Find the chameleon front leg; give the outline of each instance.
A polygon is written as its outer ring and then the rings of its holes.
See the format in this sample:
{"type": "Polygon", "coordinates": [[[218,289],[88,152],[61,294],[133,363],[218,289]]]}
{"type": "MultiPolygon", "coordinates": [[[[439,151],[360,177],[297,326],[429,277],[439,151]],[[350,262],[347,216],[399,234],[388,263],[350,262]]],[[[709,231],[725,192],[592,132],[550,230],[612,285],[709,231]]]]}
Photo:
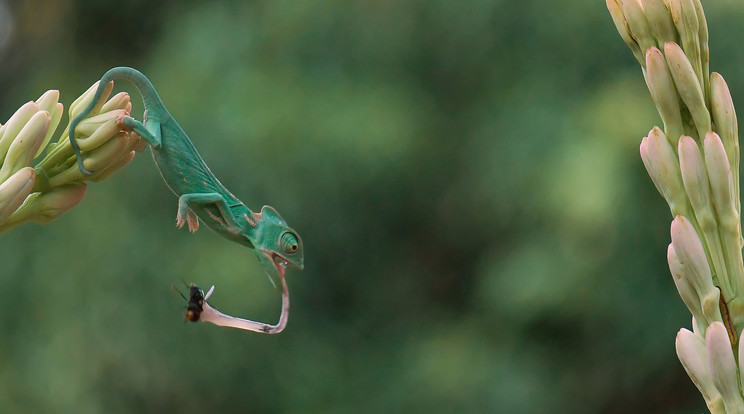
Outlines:
{"type": "Polygon", "coordinates": [[[161,123],[153,119],[146,119],[144,124],[141,122],[129,116],[122,116],[117,119],[117,124],[123,129],[135,132],[148,142],[155,150],[159,150],[162,146],[161,131],[161,123]]]}
{"type": "Polygon", "coordinates": [[[223,226],[236,233],[240,231],[240,226],[235,220],[224,198],[219,193],[188,193],[180,196],[177,216],[176,221],[179,228],[183,226],[185,222],[188,222],[189,230],[194,233],[198,228],[198,219],[193,211],[193,207],[202,207],[211,218],[223,226]],[[221,215],[216,215],[206,208],[209,204],[216,207],[221,215]]]}

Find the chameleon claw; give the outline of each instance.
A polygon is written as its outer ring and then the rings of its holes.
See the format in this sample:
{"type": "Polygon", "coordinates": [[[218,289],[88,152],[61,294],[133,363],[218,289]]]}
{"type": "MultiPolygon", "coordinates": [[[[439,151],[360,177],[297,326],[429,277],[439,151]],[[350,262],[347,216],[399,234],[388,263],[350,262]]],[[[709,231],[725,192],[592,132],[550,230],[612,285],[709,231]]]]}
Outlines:
{"type": "Polygon", "coordinates": [[[193,233],[197,231],[199,227],[199,222],[198,218],[192,210],[187,210],[185,218],[183,216],[179,208],[176,219],[176,224],[178,228],[183,228],[184,224],[188,224],[188,228],[191,233],[193,233]]]}
{"type": "Polygon", "coordinates": [[[192,210],[188,210],[186,217],[186,219],[188,226],[190,232],[193,233],[197,231],[199,227],[199,220],[198,218],[192,210]]]}

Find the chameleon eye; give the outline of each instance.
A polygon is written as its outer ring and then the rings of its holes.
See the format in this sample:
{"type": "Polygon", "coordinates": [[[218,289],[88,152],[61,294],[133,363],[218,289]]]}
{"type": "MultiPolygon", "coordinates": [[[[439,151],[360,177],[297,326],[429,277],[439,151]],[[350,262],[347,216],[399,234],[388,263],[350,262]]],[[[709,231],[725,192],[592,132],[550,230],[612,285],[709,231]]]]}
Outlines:
{"type": "Polygon", "coordinates": [[[295,235],[289,232],[287,232],[281,235],[280,242],[280,246],[282,251],[286,254],[293,254],[297,252],[299,248],[299,244],[295,235]]]}

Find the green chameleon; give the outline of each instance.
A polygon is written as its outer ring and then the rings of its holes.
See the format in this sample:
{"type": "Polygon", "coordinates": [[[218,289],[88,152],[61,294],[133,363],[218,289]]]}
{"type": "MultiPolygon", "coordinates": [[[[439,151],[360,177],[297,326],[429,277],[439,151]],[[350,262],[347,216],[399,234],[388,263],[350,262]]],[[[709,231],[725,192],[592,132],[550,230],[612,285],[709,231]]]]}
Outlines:
{"type": "Polygon", "coordinates": [[[186,224],[191,232],[196,232],[200,220],[218,234],[229,240],[251,248],[255,253],[274,286],[281,286],[283,300],[282,313],[278,325],[269,325],[225,315],[211,308],[201,313],[200,319],[218,325],[269,333],[277,333],[284,329],[289,312],[289,298],[285,275],[286,266],[291,265],[300,269],[304,268],[304,256],[301,238],[271,206],[264,206],[259,213],[253,212],[220,183],[205,163],[186,134],[167,110],[151,82],[138,70],[127,67],[117,67],[106,72],[100,80],[95,96],[88,106],[71,121],[69,128],[70,141],[82,173],[88,175],[93,174],[83,166],[83,156],[74,137],[75,128],[96,106],[109,82],[121,79],[130,81],[141,93],[145,108],[143,123],[129,116],[120,117],[117,122],[122,129],[135,132],[149,143],[155,163],[168,187],[179,197],[176,223],[179,228],[186,224]]]}

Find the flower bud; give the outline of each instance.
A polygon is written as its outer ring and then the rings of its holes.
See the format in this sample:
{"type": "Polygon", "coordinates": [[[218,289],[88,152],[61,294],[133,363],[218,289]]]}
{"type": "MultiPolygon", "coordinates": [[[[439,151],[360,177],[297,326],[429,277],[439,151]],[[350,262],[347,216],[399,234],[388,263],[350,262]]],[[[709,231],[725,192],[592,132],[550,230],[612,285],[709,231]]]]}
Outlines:
{"type": "MultiPolygon", "coordinates": [[[[99,82],[95,82],[92,86],[70,105],[69,110],[69,119],[73,119],[87,107],[94,98],[99,82]]],[[[99,113],[101,108],[108,98],[113,90],[113,80],[105,88],[101,97],[89,115],[93,116],[99,113]]]]}
{"type": "Polygon", "coordinates": [[[693,38],[697,39],[700,28],[695,6],[692,0],[670,0],[669,2],[672,19],[680,36],[684,43],[686,38],[693,38]]]}
{"type": "MultiPolygon", "coordinates": [[[[687,278],[689,283],[695,291],[700,299],[702,311],[707,321],[720,320],[719,299],[720,292],[713,284],[710,268],[702,243],[691,223],[684,216],[676,216],[672,223],[671,229],[672,244],[676,257],[681,265],[681,276],[687,278]]],[[[724,276],[723,281],[728,281],[724,276]]]]}
{"type": "Polygon", "coordinates": [[[735,209],[735,205],[732,174],[725,149],[719,136],[714,132],[710,132],[705,135],[704,143],[705,163],[707,168],[711,189],[711,193],[722,227],[734,231],[739,228],[738,215],[735,209]]]}
{"type": "Polygon", "coordinates": [[[0,137],[0,164],[4,162],[8,149],[18,134],[35,113],[37,113],[39,109],[38,105],[34,102],[28,102],[19,108],[3,127],[3,134],[1,139],[0,137]]]}
{"type": "MultiPolygon", "coordinates": [[[[723,78],[720,74],[713,72],[710,77],[710,101],[711,111],[716,130],[723,144],[728,160],[731,172],[739,172],[739,156],[738,126],[736,114],[728,86],[723,78]]],[[[734,197],[736,201],[737,211],[740,212],[739,186],[739,178],[738,174],[732,174],[734,193],[734,197]]]]}
{"type": "Polygon", "coordinates": [[[694,211],[698,217],[698,222],[701,222],[700,217],[700,213],[710,213],[710,218],[714,220],[711,204],[707,172],[700,151],[696,142],[691,137],[685,136],[681,136],[678,147],[680,165],[680,169],[684,186],[694,211]]]}
{"type": "Polygon", "coordinates": [[[677,34],[676,29],[670,14],[665,5],[663,0],[642,0],[642,5],[646,15],[652,33],[656,40],[658,45],[662,45],[667,42],[673,42],[677,41],[677,34]]]}
{"type": "Polygon", "coordinates": [[[660,194],[662,195],[669,205],[673,215],[688,215],[691,213],[681,177],[681,175],[675,153],[669,142],[663,133],[658,127],[654,127],[642,141],[640,147],[640,151],[643,162],[651,178],[660,194]]]}
{"type": "Polygon", "coordinates": [[[131,112],[131,102],[129,94],[125,92],[120,92],[106,102],[105,102],[100,111],[102,113],[117,110],[123,110],[128,113],[131,112]]]}
{"type": "Polygon", "coordinates": [[[624,15],[621,4],[621,0],[606,0],[606,4],[615,25],[621,37],[631,50],[638,61],[643,67],[644,63],[644,51],[642,51],[639,45],[630,33],[630,29],[624,15]]]}
{"type": "Polygon", "coordinates": [[[672,144],[676,146],[680,136],[684,134],[684,130],[680,107],[678,94],[671,75],[667,66],[667,62],[659,49],[652,47],[646,51],[646,75],[647,84],[654,102],[663,121],[666,134],[672,144]]]}
{"type": "Polygon", "coordinates": [[[11,144],[7,152],[5,159],[0,168],[0,183],[22,168],[28,166],[34,157],[47,134],[51,119],[49,113],[45,111],[40,111],[33,115],[17,135],[11,144]]]}
{"type": "Polygon", "coordinates": [[[116,161],[106,168],[98,173],[95,173],[90,179],[91,181],[98,182],[103,180],[107,178],[117,171],[123,168],[131,162],[134,158],[136,154],[135,150],[131,150],[123,155],[116,161]]]}
{"type": "Polygon", "coordinates": [[[697,292],[692,284],[689,276],[685,274],[685,269],[674,251],[674,247],[671,243],[668,247],[667,257],[669,266],[673,279],[681,298],[692,314],[694,320],[702,321],[705,325],[712,321],[707,321],[707,317],[703,313],[700,299],[697,292]]]}
{"type": "Polygon", "coordinates": [[[88,153],[86,157],[83,161],[85,168],[91,171],[101,171],[117,162],[123,155],[129,143],[128,133],[124,132],[119,132],[104,144],[92,151],[88,153]]]}
{"type": "Polygon", "coordinates": [[[29,195],[34,185],[35,179],[35,174],[33,168],[29,167],[25,167],[15,173],[7,179],[0,183],[0,225],[4,223],[17,209],[29,195]]]}
{"type": "Polygon", "coordinates": [[[642,54],[645,54],[646,50],[653,46],[653,40],[645,13],[639,1],[640,0],[621,0],[621,5],[625,19],[633,37],[640,46],[642,54]]]}
{"type": "MultiPolygon", "coordinates": [[[[708,39],[709,39],[707,22],[705,16],[700,0],[692,0],[693,2],[698,20],[698,40],[700,48],[700,60],[702,64],[702,73],[705,75],[709,73],[709,50],[708,39]]],[[[704,91],[709,91],[710,89],[708,76],[704,76],[704,91]]]]}
{"type": "Polygon", "coordinates": [[[720,394],[724,404],[727,413],[744,413],[744,400],[739,392],[738,379],[738,367],[733,354],[732,347],[727,330],[722,322],[714,322],[707,328],[705,339],[705,345],[708,361],[708,365],[713,383],[720,394]]]}
{"type": "Polygon", "coordinates": [[[686,329],[681,329],[678,333],[676,338],[675,345],[678,357],[688,375],[704,397],[708,406],[712,413],[723,412],[719,410],[714,410],[714,406],[722,408],[723,402],[720,394],[713,382],[708,365],[704,339],[686,329]]]}
{"type": "Polygon", "coordinates": [[[38,157],[43,152],[50,142],[58,126],[62,116],[64,112],[64,108],[61,103],[57,103],[50,114],[51,118],[49,127],[47,133],[33,158],[38,157]]]}
{"type": "Polygon", "coordinates": [[[34,193],[26,201],[8,220],[4,225],[11,227],[25,222],[32,221],[41,224],[47,224],[53,221],[61,215],[75,206],[82,200],[86,192],[87,184],[83,183],[75,183],[54,188],[47,192],[34,193]]]}
{"type": "Polygon", "coordinates": [[[702,139],[711,128],[710,115],[706,107],[701,84],[686,55],[676,43],[669,42],[664,45],[664,53],[673,79],[677,90],[680,96],[687,107],[693,119],[698,133],[698,137],[702,139]]]}
{"type": "Polygon", "coordinates": [[[34,157],[34,158],[40,155],[49,143],[57,128],[64,111],[63,105],[58,102],[59,98],[59,91],[55,90],[49,90],[40,96],[36,101],[40,111],[47,111],[51,117],[50,125],[48,131],[34,157]]]}

